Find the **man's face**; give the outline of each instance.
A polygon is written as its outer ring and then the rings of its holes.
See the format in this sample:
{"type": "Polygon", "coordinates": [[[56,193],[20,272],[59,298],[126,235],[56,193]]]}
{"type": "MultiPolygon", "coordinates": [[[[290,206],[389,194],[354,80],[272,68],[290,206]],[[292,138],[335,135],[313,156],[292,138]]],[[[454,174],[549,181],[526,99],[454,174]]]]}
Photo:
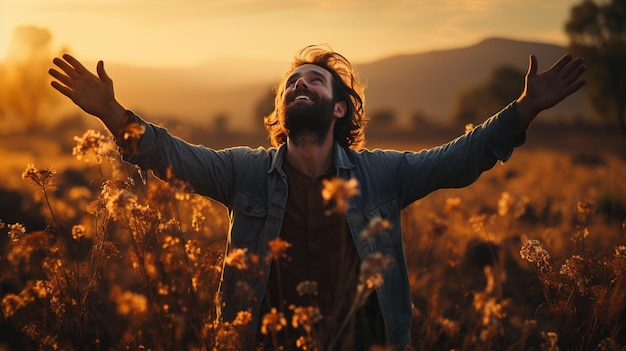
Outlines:
{"type": "Polygon", "coordinates": [[[289,138],[297,143],[307,136],[312,137],[314,142],[323,142],[326,137],[336,115],[332,89],[332,74],[323,68],[312,64],[306,64],[295,69],[287,80],[283,100],[285,111],[284,122],[289,134],[289,138]]]}

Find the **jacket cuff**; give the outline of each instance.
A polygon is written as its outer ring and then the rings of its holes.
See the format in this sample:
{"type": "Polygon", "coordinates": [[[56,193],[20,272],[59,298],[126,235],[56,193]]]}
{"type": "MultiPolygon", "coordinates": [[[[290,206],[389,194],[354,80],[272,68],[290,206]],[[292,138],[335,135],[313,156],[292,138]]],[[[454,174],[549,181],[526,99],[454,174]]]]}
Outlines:
{"type": "Polygon", "coordinates": [[[526,142],[526,127],[522,121],[518,117],[514,102],[506,107],[495,116],[491,122],[495,124],[498,135],[497,138],[498,142],[494,143],[491,149],[492,152],[497,159],[504,162],[508,160],[511,156],[514,148],[520,146],[526,142]]]}

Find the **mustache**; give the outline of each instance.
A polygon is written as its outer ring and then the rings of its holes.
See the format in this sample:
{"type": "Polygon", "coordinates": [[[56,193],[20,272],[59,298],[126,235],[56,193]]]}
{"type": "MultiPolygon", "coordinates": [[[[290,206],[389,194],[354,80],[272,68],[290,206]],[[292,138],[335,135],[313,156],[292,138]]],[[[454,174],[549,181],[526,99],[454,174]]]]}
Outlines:
{"type": "Polygon", "coordinates": [[[318,101],[320,99],[318,95],[314,92],[306,88],[296,88],[298,89],[292,91],[286,95],[285,100],[286,104],[293,102],[297,96],[304,95],[308,97],[314,102],[318,101]]]}

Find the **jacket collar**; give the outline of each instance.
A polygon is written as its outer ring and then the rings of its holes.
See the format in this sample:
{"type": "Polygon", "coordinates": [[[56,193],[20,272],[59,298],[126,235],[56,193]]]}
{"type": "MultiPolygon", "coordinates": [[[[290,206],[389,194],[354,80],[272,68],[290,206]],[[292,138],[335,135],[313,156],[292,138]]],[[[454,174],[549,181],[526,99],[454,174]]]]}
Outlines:
{"type": "MultiPolygon", "coordinates": [[[[348,154],[349,150],[342,147],[335,141],[333,150],[334,156],[333,162],[337,170],[346,170],[354,167],[354,165],[350,158],[348,154]]],[[[281,176],[286,177],[286,176],[282,168],[283,160],[287,147],[286,143],[284,143],[274,152],[275,156],[272,160],[268,173],[269,174],[273,172],[278,172],[281,176]]]]}

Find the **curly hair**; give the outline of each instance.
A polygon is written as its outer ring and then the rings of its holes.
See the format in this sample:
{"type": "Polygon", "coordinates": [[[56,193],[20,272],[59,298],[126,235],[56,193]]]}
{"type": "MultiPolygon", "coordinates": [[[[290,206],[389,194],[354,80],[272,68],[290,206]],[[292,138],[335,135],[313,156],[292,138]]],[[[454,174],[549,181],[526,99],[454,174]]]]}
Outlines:
{"type": "Polygon", "coordinates": [[[364,114],[365,99],[364,94],[364,86],[359,81],[355,70],[350,62],[342,55],[323,45],[312,45],[304,48],[294,58],[279,84],[275,89],[276,94],[274,104],[274,111],[264,118],[265,127],[268,131],[272,145],[277,147],[286,142],[287,138],[287,131],[284,125],[284,112],[283,96],[288,78],[295,69],[305,64],[313,64],[323,68],[330,72],[333,77],[332,87],[334,102],[341,101],[346,103],[347,110],[344,118],[337,119],[333,131],[334,140],[343,147],[357,149],[361,148],[365,142],[364,130],[367,123],[367,119],[364,114]]]}

